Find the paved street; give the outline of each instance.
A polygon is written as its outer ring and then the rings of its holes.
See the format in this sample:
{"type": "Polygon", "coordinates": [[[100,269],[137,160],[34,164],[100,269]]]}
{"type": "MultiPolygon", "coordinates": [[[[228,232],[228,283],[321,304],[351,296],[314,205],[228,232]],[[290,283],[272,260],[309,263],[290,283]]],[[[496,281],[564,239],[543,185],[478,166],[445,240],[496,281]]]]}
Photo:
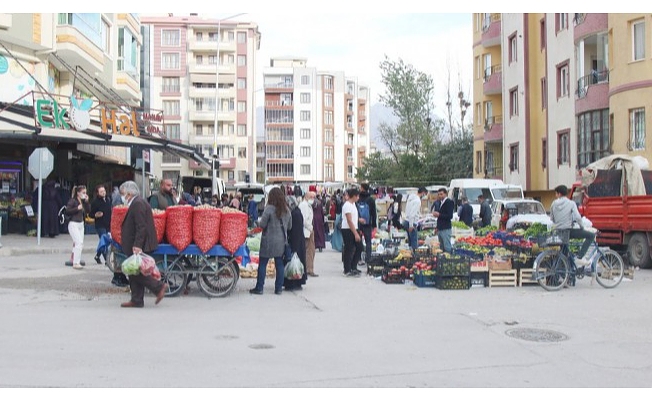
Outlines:
{"type": "Polygon", "coordinates": [[[2,237],[0,260],[0,319],[3,328],[0,343],[0,387],[384,387],[650,387],[652,372],[652,334],[652,270],[637,270],[633,279],[610,291],[585,278],[575,287],[551,294],[536,286],[517,288],[475,288],[465,291],[443,291],[406,285],[388,285],[371,277],[346,278],[341,275],[340,253],[329,250],[316,254],[316,278],[311,278],[303,291],[273,295],[273,281],[268,279],[263,297],[248,294],[254,281],[241,278],[234,293],[223,299],[207,299],[193,282],[189,295],[165,299],[155,307],[153,295],[147,295],[145,309],[121,309],[119,305],[129,294],[110,285],[111,273],[92,259],[96,237],[86,236],[85,269],[78,271],[62,265],[69,255],[70,241],[66,234],[56,239],[43,239],[42,248],[36,249],[36,238],[2,237]],[[554,331],[533,341],[509,336],[542,333],[534,330],[554,331]]]}

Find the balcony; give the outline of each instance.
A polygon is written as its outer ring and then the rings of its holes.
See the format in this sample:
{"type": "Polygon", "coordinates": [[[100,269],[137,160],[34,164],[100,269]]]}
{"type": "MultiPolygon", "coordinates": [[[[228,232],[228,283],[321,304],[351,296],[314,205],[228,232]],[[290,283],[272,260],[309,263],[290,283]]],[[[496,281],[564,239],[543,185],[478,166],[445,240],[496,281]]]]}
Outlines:
{"type": "Polygon", "coordinates": [[[287,118],[269,118],[265,120],[265,124],[268,125],[288,125],[293,126],[294,122],[293,118],[289,118],[285,117],[287,118]]]}
{"type": "Polygon", "coordinates": [[[483,22],[482,37],[481,41],[484,48],[500,45],[501,33],[501,13],[493,13],[491,14],[486,14],[483,22]]]}
{"type": "MultiPolygon", "coordinates": [[[[189,63],[189,72],[192,74],[216,74],[216,64],[212,63],[189,63]]],[[[219,69],[220,74],[236,74],[236,66],[233,62],[233,64],[220,64],[219,69]]],[[[191,77],[191,81],[193,81],[192,76],[191,77]]]]}
{"type": "Polygon", "coordinates": [[[270,93],[272,92],[289,93],[293,91],[293,83],[292,81],[286,82],[288,81],[279,81],[281,82],[271,83],[265,83],[264,87],[265,91],[266,92],[270,93]]]}
{"type": "Polygon", "coordinates": [[[235,156],[230,158],[221,158],[218,160],[220,164],[220,169],[235,169],[236,167],[236,160],[235,156]]]}
{"type": "Polygon", "coordinates": [[[70,25],[60,25],[56,27],[57,54],[67,63],[74,66],[79,65],[87,72],[91,74],[104,72],[104,55],[103,50],[74,26],[70,25]]]}
{"type": "Polygon", "coordinates": [[[502,67],[500,64],[489,67],[485,70],[483,82],[483,91],[484,95],[494,95],[502,93],[502,67]]]}
{"type": "Polygon", "coordinates": [[[291,101],[265,101],[265,107],[268,108],[292,108],[293,106],[293,102],[291,101]]]}
{"type": "MultiPolygon", "coordinates": [[[[217,40],[198,40],[194,37],[188,40],[188,46],[190,51],[211,52],[216,52],[218,44],[217,40]]],[[[236,52],[236,41],[229,41],[223,40],[219,42],[219,48],[220,52],[236,52]]]]}
{"type": "Polygon", "coordinates": [[[485,173],[484,178],[487,179],[498,179],[502,180],[503,178],[503,168],[501,167],[494,166],[490,166],[486,168],[485,167],[484,175],[485,173]]]}
{"type": "Polygon", "coordinates": [[[118,71],[116,77],[116,81],[115,90],[122,98],[130,100],[134,100],[139,101],[142,97],[140,86],[139,76],[132,73],[133,72],[118,71]]]}
{"type": "Polygon", "coordinates": [[[575,110],[577,116],[587,111],[609,108],[609,70],[602,71],[593,71],[589,74],[584,76],[579,79],[577,85],[575,110]]]}
{"type": "Polygon", "coordinates": [[[484,132],[484,139],[485,143],[498,142],[503,141],[503,117],[500,115],[490,117],[485,121],[484,132]]]}
{"type": "MultiPolygon", "coordinates": [[[[194,98],[214,98],[216,94],[216,88],[199,88],[192,85],[189,90],[189,97],[194,98]]],[[[237,94],[235,87],[229,88],[219,88],[219,98],[235,98],[237,94]]]]}
{"type": "MultiPolygon", "coordinates": [[[[196,122],[214,122],[215,116],[215,110],[189,110],[189,120],[196,122]]],[[[220,122],[229,121],[235,121],[235,111],[218,111],[218,119],[220,122]]]]}
{"type": "Polygon", "coordinates": [[[573,20],[574,27],[573,32],[575,42],[576,41],[589,35],[601,32],[606,32],[608,29],[608,13],[574,13],[573,20]]]}

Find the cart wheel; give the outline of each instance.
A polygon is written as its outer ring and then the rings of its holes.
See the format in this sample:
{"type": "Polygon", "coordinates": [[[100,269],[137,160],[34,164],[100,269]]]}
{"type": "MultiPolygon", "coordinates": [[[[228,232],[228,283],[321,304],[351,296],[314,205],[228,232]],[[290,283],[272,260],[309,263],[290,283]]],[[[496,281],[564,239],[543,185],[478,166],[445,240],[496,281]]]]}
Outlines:
{"type": "Polygon", "coordinates": [[[239,278],[239,273],[234,261],[230,261],[224,258],[215,258],[205,259],[202,262],[203,265],[199,271],[198,284],[201,291],[206,295],[210,297],[223,297],[229,294],[235,287],[239,278]]]}
{"type": "Polygon", "coordinates": [[[171,264],[166,269],[162,259],[159,265],[159,261],[156,261],[162,276],[161,279],[163,282],[168,284],[168,290],[165,296],[170,297],[178,295],[185,287],[187,278],[183,265],[185,261],[183,257],[179,257],[171,264]]]}

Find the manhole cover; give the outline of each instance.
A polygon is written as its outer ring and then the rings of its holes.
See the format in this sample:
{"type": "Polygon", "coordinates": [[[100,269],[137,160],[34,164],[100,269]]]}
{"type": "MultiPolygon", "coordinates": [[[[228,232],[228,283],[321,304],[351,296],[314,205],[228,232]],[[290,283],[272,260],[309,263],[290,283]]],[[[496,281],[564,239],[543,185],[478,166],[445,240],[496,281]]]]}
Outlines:
{"type": "Polygon", "coordinates": [[[216,336],[216,339],[221,340],[233,340],[238,339],[238,336],[232,335],[220,335],[216,336]]]}
{"type": "Polygon", "coordinates": [[[519,328],[506,331],[506,334],[511,337],[523,340],[531,341],[536,342],[558,342],[568,340],[569,338],[568,336],[562,333],[554,331],[548,330],[536,329],[519,328]]]}
{"type": "Polygon", "coordinates": [[[249,347],[253,349],[272,349],[275,347],[269,344],[254,344],[249,346],[249,347]]]}

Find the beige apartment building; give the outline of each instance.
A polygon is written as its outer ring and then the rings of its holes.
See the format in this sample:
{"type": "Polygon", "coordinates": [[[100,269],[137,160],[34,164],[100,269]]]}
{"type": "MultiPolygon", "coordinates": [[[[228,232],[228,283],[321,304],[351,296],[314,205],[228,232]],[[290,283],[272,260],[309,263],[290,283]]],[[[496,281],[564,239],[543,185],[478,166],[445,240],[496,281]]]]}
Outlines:
{"type": "Polygon", "coordinates": [[[505,182],[523,185],[526,195],[540,199],[548,206],[552,200],[554,187],[560,184],[571,185],[577,180],[579,169],[600,158],[610,154],[646,155],[652,145],[646,133],[650,124],[644,116],[649,108],[645,100],[652,93],[652,47],[648,35],[652,20],[650,14],[593,14],[589,13],[503,14],[473,14],[474,25],[474,177],[502,178],[505,182]]]}
{"type": "MultiPolygon", "coordinates": [[[[255,182],[256,143],[254,94],[257,86],[255,70],[257,52],[260,46],[260,34],[256,24],[203,18],[195,14],[180,16],[166,14],[161,16],[141,16],[144,40],[143,53],[144,68],[143,91],[143,103],[152,108],[163,110],[166,120],[165,133],[168,139],[195,147],[196,151],[208,159],[212,158],[216,146],[219,169],[217,177],[228,183],[243,182],[249,175],[250,182],[255,182]]],[[[197,164],[174,155],[162,155],[153,158],[154,174],[175,180],[180,176],[212,177],[211,171],[197,164]]]]}

